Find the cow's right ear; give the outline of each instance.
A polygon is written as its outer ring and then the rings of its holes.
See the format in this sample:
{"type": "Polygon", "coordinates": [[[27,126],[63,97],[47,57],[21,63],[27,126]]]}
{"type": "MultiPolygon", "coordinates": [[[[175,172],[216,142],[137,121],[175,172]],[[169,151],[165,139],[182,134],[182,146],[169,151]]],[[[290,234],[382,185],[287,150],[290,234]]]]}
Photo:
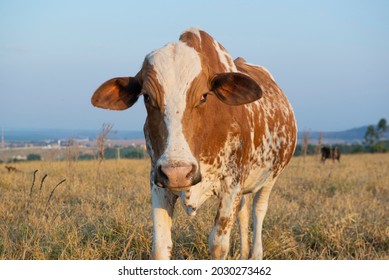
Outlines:
{"type": "Polygon", "coordinates": [[[111,79],[102,84],[94,93],[91,99],[92,104],[97,107],[105,109],[116,110],[124,110],[132,106],[137,100],[141,92],[141,85],[137,79],[132,77],[121,77],[111,79]]]}

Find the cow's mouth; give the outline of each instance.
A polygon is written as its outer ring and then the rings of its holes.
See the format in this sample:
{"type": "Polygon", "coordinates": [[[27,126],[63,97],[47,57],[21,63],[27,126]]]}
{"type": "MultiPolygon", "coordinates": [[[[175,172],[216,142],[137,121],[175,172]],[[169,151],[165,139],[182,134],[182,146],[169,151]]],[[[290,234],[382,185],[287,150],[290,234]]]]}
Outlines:
{"type": "Polygon", "coordinates": [[[156,186],[163,188],[167,188],[171,190],[172,191],[187,191],[193,186],[201,182],[201,175],[200,178],[195,180],[192,180],[192,183],[189,185],[185,185],[183,186],[179,185],[175,185],[163,184],[162,182],[155,180],[154,182],[156,186]]]}
{"type": "Polygon", "coordinates": [[[163,188],[168,188],[170,191],[175,192],[186,191],[191,190],[189,189],[193,186],[183,187],[164,187],[163,185],[163,188]]]}

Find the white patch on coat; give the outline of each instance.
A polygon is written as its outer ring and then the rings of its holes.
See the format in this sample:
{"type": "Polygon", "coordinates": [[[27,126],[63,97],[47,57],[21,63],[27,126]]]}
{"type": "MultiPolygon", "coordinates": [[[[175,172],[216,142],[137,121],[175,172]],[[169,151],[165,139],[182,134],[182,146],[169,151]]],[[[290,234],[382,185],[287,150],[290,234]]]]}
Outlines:
{"type": "Polygon", "coordinates": [[[227,72],[238,72],[236,67],[231,57],[228,52],[227,52],[221,48],[218,42],[214,39],[213,46],[214,44],[215,49],[217,52],[220,60],[223,65],[224,65],[227,72]]]}
{"type": "Polygon", "coordinates": [[[164,119],[168,133],[167,140],[167,146],[164,153],[159,160],[159,164],[166,164],[170,162],[179,162],[197,165],[197,162],[192,153],[183,133],[182,120],[184,112],[186,108],[186,94],[192,82],[201,72],[201,62],[198,54],[194,49],[179,41],[179,42],[170,43],[162,48],[155,51],[148,55],[147,59],[154,68],[158,81],[163,89],[164,97],[164,102],[163,106],[164,114],[164,119]]]}
{"type": "MultiPolygon", "coordinates": [[[[201,182],[193,186],[188,190],[180,193],[181,202],[184,209],[188,216],[193,217],[196,215],[196,212],[204,202],[214,194],[214,189],[218,189],[221,181],[218,181],[214,178],[211,179],[209,176],[206,176],[201,182]]],[[[201,169],[203,170],[203,165],[201,165],[201,169]]]]}

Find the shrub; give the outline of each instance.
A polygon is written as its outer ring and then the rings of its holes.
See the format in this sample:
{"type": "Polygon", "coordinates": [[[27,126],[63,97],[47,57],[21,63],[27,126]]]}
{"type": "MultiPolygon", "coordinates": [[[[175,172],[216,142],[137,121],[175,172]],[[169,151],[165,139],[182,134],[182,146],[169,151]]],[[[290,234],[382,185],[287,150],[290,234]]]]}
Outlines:
{"type": "Polygon", "coordinates": [[[27,159],[27,161],[39,161],[41,160],[41,156],[38,154],[28,154],[27,159]]]}

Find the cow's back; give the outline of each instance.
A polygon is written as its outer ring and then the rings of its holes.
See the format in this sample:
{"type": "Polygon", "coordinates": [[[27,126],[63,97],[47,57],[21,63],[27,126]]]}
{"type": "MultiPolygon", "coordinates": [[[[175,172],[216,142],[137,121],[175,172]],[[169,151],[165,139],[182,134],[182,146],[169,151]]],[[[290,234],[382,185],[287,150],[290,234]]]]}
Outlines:
{"type": "Polygon", "coordinates": [[[280,88],[278,87],[270,73],[263,67],[246,63],[244,59],[239,58],[234,61],[236,66],[239,71],[248,75],[255,80],[261,86],[263,95],[261,99],[245,106],[246,117],[250,132],[249,143],[246,150],[247,156],[246,167],[243,172],[244,184],[244,191],[245,193],[258,191],[265,182],[274,180],[282,171],[293,155],[295,149],[297,129],[293,111],[286,97],[280,88]]]}

